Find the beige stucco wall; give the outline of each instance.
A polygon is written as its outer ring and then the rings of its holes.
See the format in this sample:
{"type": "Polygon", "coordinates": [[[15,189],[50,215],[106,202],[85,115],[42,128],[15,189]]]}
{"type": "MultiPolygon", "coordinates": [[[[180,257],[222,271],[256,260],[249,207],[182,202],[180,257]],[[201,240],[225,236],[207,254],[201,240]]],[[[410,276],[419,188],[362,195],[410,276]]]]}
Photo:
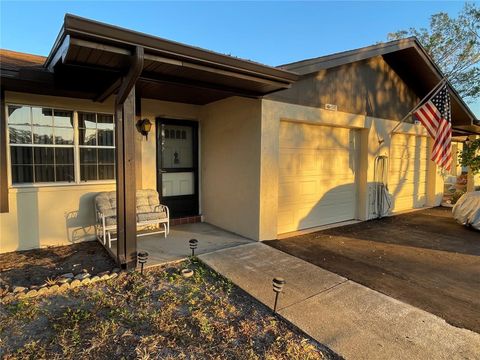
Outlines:
{"type": "Polygon", "coordinates": [[[51,246],[66,245],[94,239],[94,226],[95,222],[93,204],[93,198],[98,192],[115,190],[115,185],[111,184],[97,185],[73,185],[17,188],[9,190],[9,213],[0,213],[0,253],[28,249],[51,246]]]}
{"type": "MultiPolygon", "coordinates": [[[[0,253],[48,246],[65,245],[94,238],[93,223],[94,225],[93,196],[101,191],[115,190],[115,182],[102,183],[75,184],[58,186],[9,186],[9,213],[0,213],[0,253]]],[[[47,106],[79,111],[113,112],[113,102],[112,98],[101,104],[87,100],[9,92],[5,93],[7,103],[47,106]]],[[[11,183],[9,173],[9,185],[11,183]]]]}
{"type": "MultiPolygon", "coordinates": [[[[225,229],[253,239],[258,239],[259,215],[260,141],[261,107],[260,100],[232,98],[202,106],[146,99],[141,100],[141,118],[147,118],[154,124],[148,138],[137,136],[139,183],[136,188],[156,188],[156,150],[155,119],[158,117],[199,121],[200,147],[200,210],[206,221],[225,229]]],[[[0,214],[0,253],[49,246],[64,245],[94,239],[94,223],[93,198],[98,192],[115,190],[115,182],[102,183],[56,185],[9,186],[9,213],[0,214]]],[[[113,98],[102,104],[86,100],[6,92],[7,103],[48,106],[79,111],[113,112],[113,98]]]]}
{"type": "MultiPolygon", "coordinates": [[[[281,120],[350,128],[360,130],[360,148],[358,174],[356,179],[358,199],[357,204],[357,219],[364,220],[373,217],[373,210],[371,205],[373,193],[374,167],[375,157],[379,155],[389,155],[391,138],[390,133],[399,122],[385,119],[376,118],[337,111],[330,111],[319,108],[285,103],[271,100],[262,100],[262,107],[261,174],[260,179],[260,224],[259,235],[260,241],[277,238],[278,184],[279,150],[279,128],[281,120]]],[[[429,167],[429,184],[426,204],[431,206],[440,204],[443,192],[443,180],[434,163],[430,162],[429,167]]],[[[424,136],[428,134],[421,125],[404,123],[396,129],[394,133],[404,133],[424,136]]]]}
{"type": "Polygon", "coordinates": [[[201,116],[201,163],[202,211],[205,221],[225,229],[252,239],[259,239],[259,202],[261,123],[261,100],[233,97],[203,106],[201,116]]]}

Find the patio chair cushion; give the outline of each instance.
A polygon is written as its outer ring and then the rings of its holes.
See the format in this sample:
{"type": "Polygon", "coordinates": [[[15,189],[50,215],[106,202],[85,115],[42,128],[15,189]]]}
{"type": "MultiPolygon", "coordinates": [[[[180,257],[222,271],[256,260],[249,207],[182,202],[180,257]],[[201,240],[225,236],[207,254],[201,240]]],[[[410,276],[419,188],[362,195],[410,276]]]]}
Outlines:
{"type": "Polygon", "coordinates": [[[167,215],[166,216],[166,212],[161,211],[163,212],[154,212],[138,213],[137,216],[139,222],[149,221],[154,220],[166,219],[167,215]]]}
{"type": "MultiPolygon", "coordinates": [[[[137,221],[141,222],[144,221],[158,220],[167,218],[166,212],[160,211],[159,212],[158,207],[160,204],[158,192],[156,190],[148,189],[136,190],[136,203],[137,221]]],[[[103,192],[98,194],[95,198],[96,207],[105,217],[105,222],[107,226],[116,225],[116,191],[111,191],[109,192],[103,192]]]]}
{"type": "Polygon", "coordinates": [[[137,214],[146,213],[154,213],[156,207],[160,205],[159,196],[157,191],[150,189],[145,189],[141,190],[136,190],[136,208],[137,214]]]}
{"type": "Polygon", "coordinates": [[[109,216],[111,217],[106,217],[105,220],[105,225],[108,226],[113,226],[117,224],[116,217],[117,216],[109,216]]]}
{"type": "Polygon", "coordinates": [[[98,194],[95,198],[96,209],[102,213],[106,217],[116,217],[116,191],[111,191],[109,192],[102,192],[98,194]]]}

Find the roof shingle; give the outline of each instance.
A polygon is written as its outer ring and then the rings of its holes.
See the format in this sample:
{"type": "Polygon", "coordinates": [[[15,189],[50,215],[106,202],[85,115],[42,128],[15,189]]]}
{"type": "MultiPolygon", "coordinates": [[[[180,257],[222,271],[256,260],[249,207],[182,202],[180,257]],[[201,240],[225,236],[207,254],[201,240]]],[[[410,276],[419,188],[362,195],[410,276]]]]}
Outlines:
{"type": "Polygon", "coordinates": [[[39,66],[43,65],[45,61],[46,57],[42,56],[25,53],[4,49],[0,49],[0,67],[6,69],[18,69],[22,67],[39,66]]]}

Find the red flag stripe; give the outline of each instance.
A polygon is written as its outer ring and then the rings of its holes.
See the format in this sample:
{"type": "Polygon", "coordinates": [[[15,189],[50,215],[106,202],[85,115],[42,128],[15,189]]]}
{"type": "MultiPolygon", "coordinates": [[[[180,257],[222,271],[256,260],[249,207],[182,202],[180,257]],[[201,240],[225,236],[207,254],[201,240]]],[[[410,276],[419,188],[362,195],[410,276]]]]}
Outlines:
{"type": "Polygon", "coordinates": [[[436,161],[440,166],[444,166],[447,161],[451,161],[451,149],[450,145],[451,139],[451,126],[449,122],[443,121],[440,129],[441,133],[437,135],[437,138],[434,147],[434,157],[436,161]]]}
{"type": "Polygon", "coordinates": [[[430,112],[434,117],[437,122],[437,125],[441,120],[442,119],[441,115],[434,105],[429,101],[425,105],[429,110],[430,112]]]}
{"type": "Polygon", "coordinates": [[[438,124],[435,120],[431,118],[430,112],[427,110],[422,106],[416,113],[417,117],[419,118],[422,123],[427,129],[433,138],[433,134],[435,134],[438,124]]]}
{"type": "Polygon", "coordinates": [[[436,153],[439,151],[438,146],[438,145],[443,143],[443,140],[447,134],[449,130],[449,126],[448,126],[446,121],[442,121],[436,135],[433,151],[436,153]]]}
{"type": "Polygon", "coordinates": [[[440,118],[438,112],[433,105],[429,102],[428,102],[419,108],[415,114],[427,130],[432,138],[435,138],[436,131],[438,127],[440,118]]]}
{"type": "Polygon", "coordinates": [[[448,126],[443,126],[441,130],[441,134],[439,134],[435,142],[433,152],[432,150],[433,156],[433,160],[434,158],[437,162],[441,163],[445,156],[448,156],[449,141],[449,137],[448,135],[450,130],[448,126]]]}

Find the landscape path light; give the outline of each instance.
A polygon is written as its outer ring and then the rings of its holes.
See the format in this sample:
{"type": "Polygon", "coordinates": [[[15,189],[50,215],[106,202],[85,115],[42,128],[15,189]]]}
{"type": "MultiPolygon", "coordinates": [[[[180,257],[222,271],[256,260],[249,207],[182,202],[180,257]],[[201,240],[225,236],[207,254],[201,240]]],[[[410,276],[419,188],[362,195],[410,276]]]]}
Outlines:
{"type": "Polygon", "coordinates": [[[281,291],[282,293],[283,288],[286,283],[286,282],[283,278],[279,277],[275,277],[273,280],[273,290],[275,293],[275,299],[274,304],[273,313],[276,314],[277,308],[278,298],[281,291]]]}
{"type": "Polygon", "coordinates": [[[141,273],[143,276],[144,266],[144,265],[147,261],[149,253],[145,251],[143,252],[139,252],[137,255],[138,262],[140,263],[141,269],[141,273]]]}
{"type": "Polygon", "coordinates": [[[195,255],[195,249],[197,248],[198,244],[198,240],[196,239],[193,239],[189,240],[189,246],[191,250],[191,256],[194,257],[195,255]]]}

